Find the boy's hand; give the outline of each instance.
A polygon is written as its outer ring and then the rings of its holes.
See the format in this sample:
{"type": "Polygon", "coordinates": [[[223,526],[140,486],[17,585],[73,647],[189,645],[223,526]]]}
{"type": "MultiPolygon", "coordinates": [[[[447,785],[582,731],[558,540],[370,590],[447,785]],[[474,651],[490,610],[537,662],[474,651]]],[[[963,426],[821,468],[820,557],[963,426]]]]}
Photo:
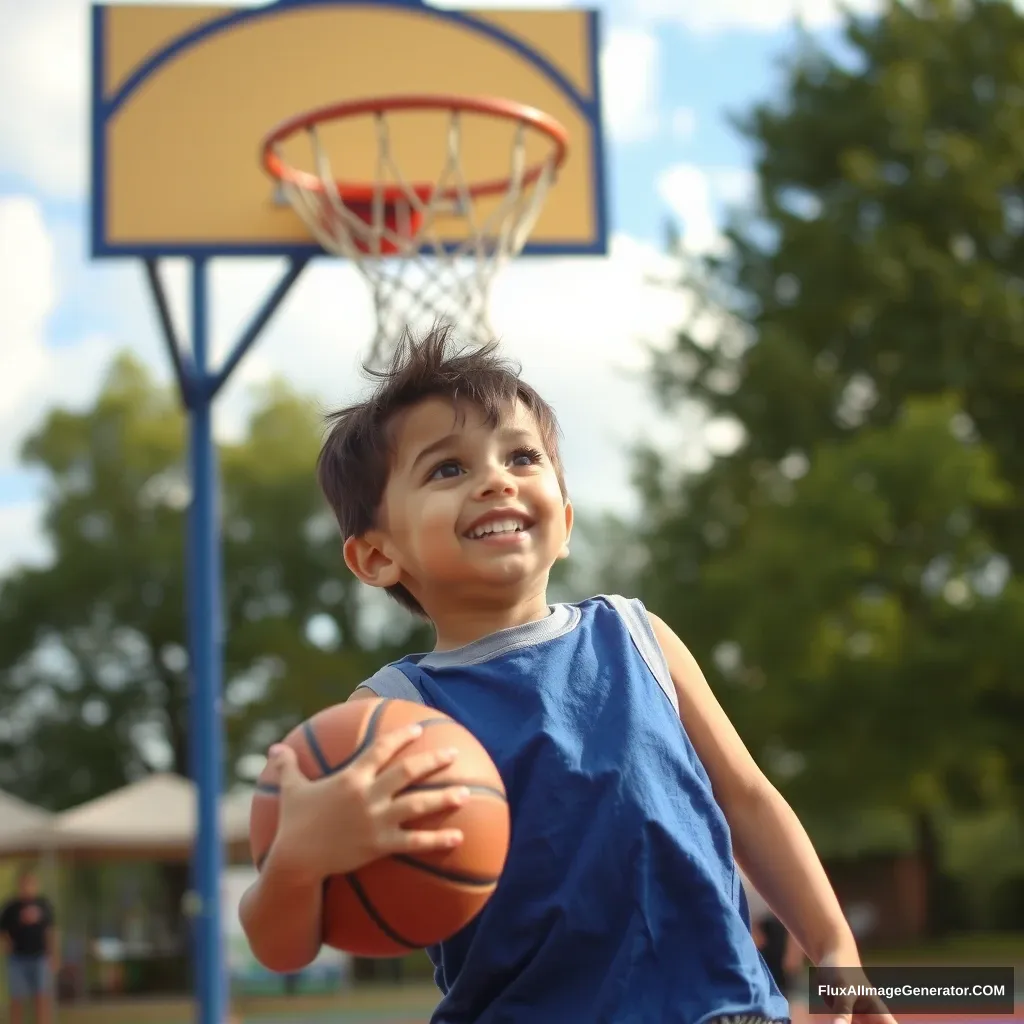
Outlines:
{"type": "Polygon", "coordinates": [[[385,733],[345,769],[319,780],[308,780],[300,770],[294,750],[282,744],[270,748],[270,777],[280,788],[280,809],[277,833],[268,856],[277,871],[309,884],[319,884],[330,875],[350,873],[377,859],[395,853],[420,853],[453,848],[463,840],[458,829],[414,830],[403,827],[409,822],[463,804],[469,795],[464,786],[402,794],[407,787],[455,761],[457,750],[419,753],[399,759],[395,756],[422,733],[422,726],[414,725],[385,733]]]}
{"type": "MultiPolygon", "coordinates": [[[[858,996],[844,994],[825,1000],[834,1015],[832,1024],[898,1024],[882,1000],[876,996],[858,996]]],[[[870,987],[870,982],[860,965],[839,967],[837,958],[827,956],[818,967],[817,978],[841,989],[855,988],[860,989],[870,987]]]]}

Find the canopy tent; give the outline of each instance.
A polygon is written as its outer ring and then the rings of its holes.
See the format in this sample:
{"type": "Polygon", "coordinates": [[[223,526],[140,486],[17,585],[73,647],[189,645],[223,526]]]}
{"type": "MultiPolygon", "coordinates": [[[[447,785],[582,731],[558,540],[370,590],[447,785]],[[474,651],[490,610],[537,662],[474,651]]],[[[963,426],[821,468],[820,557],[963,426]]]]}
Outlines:
{"type": "MultiPolygon", "coordinates": [[[[59,814],[48,816],[13,833],[0,826],[0,856],[47,850],[84,856],[108,856],[162,859],[187,859],[190,855],[197,827],[195,786],[192,782],[174,774],[158,773],[59,814]]],[[[222,833],[227,846],[240,851],[248,842],[248,816],[252,790],[231,793],[222,803],[222,833]]]]}
{"type": "Polygon", "coordinates": [[[22,837],[31,835],[47,828],[54,816],[49,812],[31,805],[0,790],[0,850],[11,844],[16,845],[22,837]]]}

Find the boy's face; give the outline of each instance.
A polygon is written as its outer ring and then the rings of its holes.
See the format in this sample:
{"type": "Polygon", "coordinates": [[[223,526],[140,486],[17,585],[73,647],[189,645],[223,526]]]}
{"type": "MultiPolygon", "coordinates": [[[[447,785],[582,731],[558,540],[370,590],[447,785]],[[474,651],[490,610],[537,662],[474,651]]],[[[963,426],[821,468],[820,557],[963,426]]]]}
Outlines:
{"type": "Polygon", "coordinates": [[[572,508],[563,498],[555,471],[532,413],[520,405],[510,408],[496,428],[487,424],[480,409],[471,403],[454,404],[447,398],[431,398],[407,410],[395,424],[395,458],[382,504],[379,527],[346,543],[346,561],[364,581],[380,587],[402,582],[430,613],[430,604],[473,595],[500,585],[512,587],[509,596],[537,586],[544,588],[552,563],[568,554],[567,543],[572,523],[572,508]]]}

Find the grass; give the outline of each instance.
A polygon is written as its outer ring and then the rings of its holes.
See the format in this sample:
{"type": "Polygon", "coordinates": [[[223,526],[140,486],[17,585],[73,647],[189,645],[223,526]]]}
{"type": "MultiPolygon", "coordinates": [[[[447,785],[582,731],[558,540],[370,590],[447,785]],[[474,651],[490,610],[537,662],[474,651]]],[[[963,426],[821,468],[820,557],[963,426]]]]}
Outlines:
{"type": "Polygon", "coordinates": [[[1024,933],[966,933],[927,943],[918,943],[864,951],[867,962],[905,964],[914,963],[929,964],[1007,966],[1024,967],[1024,933]]]}
{"type": "MultiPolygon", "coordinates": [[[[426,1024],[439,997],[433,985],[379,986],[367,985],[338,995],[253,998],[237,1000],[235,1008],[239,1019],[246,1024],[426,1024]]],[[[189,1024],[193,1019],[192,1004],[184,999],[168,1000],[107,1002],[76,1006],[61,1006],[58,1024],[189,1024]]]]}
{"type": "MultiPolygon", "coordinates": [[[[237,999],[235,1009],[242,1024],[426,1024],[439,996],[431,982],[397,985],[362,984],[338,995],[253,997],[237,999]]],[[[867,964],[889,964],[1009,965],[1024,968],[1024,933],[983,933],[956,935],[942,941],[865,951],[867,964]]],[[[59,1024],[193,1024],[192,1004],[184,999],[167,1000],[107,1002],[60,1008],[59,1024]]],[[[812,1017],[804,1024],[819,1024],[819,1018],[812,1017]]]]}
{"type": "MultiPolygon", "coordinates": [[[[431,984],[402,986],[364,986],[343,995],[331,997],[281,997],[240,1001],[236,1007],[239,1024],[426,1024],[437,1001],[437,993],[431,984]]],[[[58,1024],[193,1024],[192,1005],[185,1000],[165,1001],[108,1003],[77,1007],[61,1007],[58,1024]]],[[[1017,1018],[986,1018],[973,1022],[968,1016],[937,1015],[931,1019],[926,1015],[901,1015],[915,1024],[1003,1024],[1009,1019],[1024,1019],[1022,1005],[1017,1006],[1017,1018]]],[[[794,1024],[822,1024],[823,1018],[809,1015],[806,1007],[795,1001],[792,1006],[794,1024]]],[[[923,959],[934,964],[936,958],[930,954],[923,959]]],[[[970,962],[958,958],[959,963],[970,962]]]]}

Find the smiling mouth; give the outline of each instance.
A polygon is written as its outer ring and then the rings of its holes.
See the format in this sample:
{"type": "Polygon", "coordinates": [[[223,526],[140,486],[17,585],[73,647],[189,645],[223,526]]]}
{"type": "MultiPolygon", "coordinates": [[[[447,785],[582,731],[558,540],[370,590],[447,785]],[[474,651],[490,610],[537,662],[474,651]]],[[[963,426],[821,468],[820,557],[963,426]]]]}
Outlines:
{"type": "Polygon", "coordinates": [[[532,526],[533,522],[520,518],[510,517],[506,519],[496,520],[482,524],[465,532],[464,536],[469,539],[485,539],[490,537],[509,536],[528,532],[532,526]]]}

